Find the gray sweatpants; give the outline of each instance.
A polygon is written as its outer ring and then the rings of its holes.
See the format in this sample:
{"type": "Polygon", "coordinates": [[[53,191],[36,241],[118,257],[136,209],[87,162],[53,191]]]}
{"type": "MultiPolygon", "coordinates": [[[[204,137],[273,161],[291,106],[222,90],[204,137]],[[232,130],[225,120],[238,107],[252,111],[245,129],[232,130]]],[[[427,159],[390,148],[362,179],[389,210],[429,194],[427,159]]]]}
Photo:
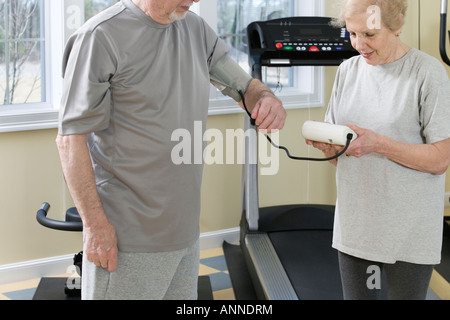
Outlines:
{"type": "Polygon", "coordinates": [[[339,252],[339,260],[344,299],[349,300],[373,300],[382,298],[382,288],[387,294],[387,298],[391,300],[425,300],[434,267],[433,265],[423,265],[400,262],[393,264],[385,264],[361,259],[339,252]],[[381,273],[384,272],[386,280],[382,282],[381,273]],[[381,287],[386,284],[386,288],[381,287]]]}
{"type": "Polygon", "coordinates": [[[186,249],[171,252],[151,253],[139,253],[119,252],[117,270],[111,273],[104,269],[96,266],[85,258],[83,259],[82,274],[82,300],[125,300],[129,299],[136,300],[197,300],[197,289],[199,265],[199,241],[194,245],[186,249]]]}

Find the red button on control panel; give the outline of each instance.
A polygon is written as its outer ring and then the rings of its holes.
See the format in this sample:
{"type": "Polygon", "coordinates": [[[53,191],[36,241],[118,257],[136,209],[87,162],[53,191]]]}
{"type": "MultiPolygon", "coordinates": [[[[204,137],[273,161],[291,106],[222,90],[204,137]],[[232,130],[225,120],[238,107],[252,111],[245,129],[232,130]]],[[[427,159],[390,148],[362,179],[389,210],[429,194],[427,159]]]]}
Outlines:
{"type": "Polygon", "coordinates": [[[315,47],[317,46],[313,46],[308,50],[311,52],[319,52],[320,51],[319,48],[315,47]]]}
{"type": "Polygon", "coordinates": [[[282,49],[283,48],[283,44],[281,43],[276,43],[276,48],[278,49],[282,49]]]}

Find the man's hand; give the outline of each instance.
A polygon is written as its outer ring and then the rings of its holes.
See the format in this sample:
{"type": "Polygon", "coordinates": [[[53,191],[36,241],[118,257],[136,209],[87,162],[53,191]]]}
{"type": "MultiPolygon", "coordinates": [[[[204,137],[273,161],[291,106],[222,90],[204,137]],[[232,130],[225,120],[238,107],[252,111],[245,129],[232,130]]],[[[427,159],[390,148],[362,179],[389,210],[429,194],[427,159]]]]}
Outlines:
{"type": "MultiPolygon", "coordinates": [[[[245,94],[246,105],[249,109],[251,116],[260,130],[267,130],[267,132],[271,132],[273,130],[279,130],[283,128],[286,120],[286,112],[283,107],[281,101],[274,95],[270,89],[258,80],[254,79],[251,82],[245,94]]],[[[240,103],[243,108],[242,101],[241,103],[240,103]]]]}
{"type": "Polygon", "coordinates": [[[106,269],[110,272],[114,272],[116,269],[118,264],[117,259],[118,252],[117,243],[117,239],[114,227],[110,223],[105,223],[99,227],[93,228],[84,228],[85,237],[84,252],[88,260],[97,266],[106,269]]]}
{"type": "Polygon", "coordinates": [[[251,116],[260,130],[267,130],[269,133],[273,130],[279,130],[283,128],[285,123],[286,117],[286,113],[281,103],[281,101],[274,96],[269,94],[267,94],[258,100],[251,112],[251,116]]]}

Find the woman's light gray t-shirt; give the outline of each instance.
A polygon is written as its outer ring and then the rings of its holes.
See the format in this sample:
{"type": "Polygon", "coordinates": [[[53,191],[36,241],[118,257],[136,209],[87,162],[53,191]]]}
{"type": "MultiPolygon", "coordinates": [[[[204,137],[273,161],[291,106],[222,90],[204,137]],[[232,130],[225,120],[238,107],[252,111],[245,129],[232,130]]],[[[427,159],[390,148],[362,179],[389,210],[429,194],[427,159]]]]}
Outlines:
{"type": "MultiPolygon", "coordinates": [[[[443,200],[445,175],[433,175],[410,169],[394,162],[381,155],[373,153],[360,158],[350,157],[341,157],[338,162],[337,175],[337,200],[333,246],[343,252],[363,259],[388,263],[399,261],[421,264],[438,264],[440,260],[442,240],[443,214],[443,200]]],[[[339,68],[325,121],[341,125],[354,124],[399,141],[412,144],[430,144],[450,138],[450,83],[445,69],[439,61],[417,49],[411,49],[403,58],[390,64],[375,66],[368,65],[362,57],[355,57],[343,63],[339,68]]]]}
{"type": "Polygon", "coordinates": [[[172,149],[182,140],[172,141],[172,133],[179,128],[190,134],[185,139],[192,139],[191,145],[202,143],[202,135],[208,113],[210,82],[209,71],[220,58],[227,54],[229,48],[201,18],[189,11],[185,19],[166,25],[159,24],[146,15],[129,0],[122,1],[94,17],[72,36],[68,43],[64,58],[64,88],[60,118],[59,133],[63,135],[92,133],[89,143],[98,191],[108,218],[116,229],[119,241],[119,250],[134,252],[152,252],[178,250],[192,245],[199,237],[200,191],[202,176],[202,164],[175,164],[172,160],[172,149]]]}

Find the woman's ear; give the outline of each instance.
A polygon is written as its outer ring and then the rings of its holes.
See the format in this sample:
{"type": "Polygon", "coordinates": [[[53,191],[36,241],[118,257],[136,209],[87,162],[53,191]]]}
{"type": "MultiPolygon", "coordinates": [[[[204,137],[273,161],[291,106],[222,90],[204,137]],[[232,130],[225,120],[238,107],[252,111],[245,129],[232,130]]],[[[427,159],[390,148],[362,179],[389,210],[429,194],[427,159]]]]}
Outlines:
{"type": "Polygon", "coordinates": [[[400,13],[399,16],[400,25],[399,29],[394,31],[395,34],[398,38],[402,32],[403,27],[405,23],[405,15],[402,13],[400,13]]]}

